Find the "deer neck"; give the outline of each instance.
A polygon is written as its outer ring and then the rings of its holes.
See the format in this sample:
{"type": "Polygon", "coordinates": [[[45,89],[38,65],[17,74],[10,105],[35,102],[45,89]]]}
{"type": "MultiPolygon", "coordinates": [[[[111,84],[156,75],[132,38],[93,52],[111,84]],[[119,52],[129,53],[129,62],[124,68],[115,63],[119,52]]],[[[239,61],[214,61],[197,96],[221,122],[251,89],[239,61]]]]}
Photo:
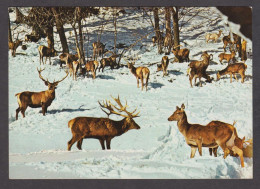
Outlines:
{"type": "Polygon", "coordinates": [[[178,128],[181,133],[185,136],[186,135],[186,131],[187,131],[190,125],[187,120],[187,117],[184,111],[183,117],[179,120],[177,122],[178,128]]]}
{"type": "Polygon", "coordinates": [[[137,76],[136,72],[136,68],[133,66],[131,69],[131,73],[136,76],[137,76]]]}
{"type": "Polygon", "coordinates": [[[224,69],[218,72],[220,76],[228,74],[227,73],[227,68],[224,69]]]}
{"type": "Polygon", "coordinates": [[[116,121],[116,126],[118,131],[117,136],[119,136],[123,134],[129,130],[129,124],[126,120],[126,118],[123,119],[119,121],[116,121]]]}
{"type": "Polygon", "coordinates": [[[47,90],[48,96],[51,97],[49,98],[53,100],[55,97],[55,89],[53,90],[49,90],[51,89],[47,90]]]}

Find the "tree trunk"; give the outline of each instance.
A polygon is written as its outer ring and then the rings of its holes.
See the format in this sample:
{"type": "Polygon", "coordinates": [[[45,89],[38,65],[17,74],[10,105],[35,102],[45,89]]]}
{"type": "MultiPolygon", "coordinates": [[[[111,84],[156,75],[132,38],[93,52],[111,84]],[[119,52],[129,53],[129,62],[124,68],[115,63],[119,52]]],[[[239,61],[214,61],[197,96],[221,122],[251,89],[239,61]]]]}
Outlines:
{"type": "MultiPolygon", "coordinates": [[[[179,31],[178,16],[178,7],[175,7],[175,11],[173,7],[171,7],[173,19],[173,23],[174,39],[174,45],[175,47],[179,45],[180,44],[179,35],[179,31]]],[[[179,49],[180,49],[180,47],[176,48],[179,49]]]]}
{"type": "Polygon", "coordinates": [[[60,39],[63,51],[63,53],[69,53],[69,50],[65,34],[63,26],[63,22],[62,24],[61,19],[58,14],[56,9],[58,9],[53,7],[51,8],[53,13],[53,14],[55,18],[56,25],[57,31],[59,34],[60,39]]]}
{"type": "Polygon", "coordinates": [[[13,42],[12,37],[11,28],[10,24],[10,20],[9,13],[8,14],[8,42],[13,42]]]}
{"type": "Polygon", "coordinates": [[[154,17],[154,21],[155,25],[154,26],[156,38],[157,39],[158,53],[161,54],[162,52],[162,38],[159,26],[159,19],[158,8],[154,8],[153,11],[154,17]]]}
{"type": "Polygon", "coordinates": [[[54,44],[53,31],[53,27],[49,26],[47,29],[46,34],[47,32],[47,38],[48,48],[54,49],[54,44]]]}
{"type": "Polygon", "coordinates": [[[85,63],[85,56],[83,44],[84,44],[83,41],[83,36],[81,23],[81,19],[79,19],[78,24],[79,34],[80,40],[79,44],[79,48],[81,56],[81,60],[80,65],[84,65],[85,63]]]}
{"type": "Polygon", "coordinates": [[[117,34],[117,28],[116,24],[117,20],[116,11],[116,7],[114,10],[113,18],[115,31],[114,32],[114,52],[116,55],[116,48],[117,34]]]}
{"type": "Polygon", "coordinates": [[[166,27],[166,35],[170,35],[169,34],[171,35],[171,21],[170,14],[171,16],[170,12],[170,8],[169,7],[165,7],[165,13],[166,27]]]}
{"type": "Polygon", "coordinates": [[[17,7],[15,8],[16,12],[16,18],[15,22],[16,24],[23,23],[24,23],[24,16],[17,7]]]}
{"type": "Polygon", "coordinates": [[[171,26],[171,18],[170,7],[165,7],[165,12],[166,28],[166,32],[165,39],[166,37],[164,44],[165,48],[167,48],[167,52],[168,50],[167,54],[170,54],[171,49],[172,45],[172,41],[171,26]]]}

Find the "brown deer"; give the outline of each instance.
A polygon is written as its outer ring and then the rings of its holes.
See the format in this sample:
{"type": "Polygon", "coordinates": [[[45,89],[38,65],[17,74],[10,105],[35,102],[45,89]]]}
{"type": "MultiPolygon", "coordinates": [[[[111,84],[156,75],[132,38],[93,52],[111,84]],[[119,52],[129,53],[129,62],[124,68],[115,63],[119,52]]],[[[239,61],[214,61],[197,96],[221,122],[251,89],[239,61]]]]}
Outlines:
{"type": "Polygon", "coordinates": [[[42,61],[43,64],[46,64],[47,58],[48,57],[49,57],[49,61],[51,65],[51,57],[57,56],[57,51],[54,49],[46,47],[47,46],[40,45],[38,48],[39,53],[40,57],[40,65],[42,61]],[[47,57],[45,59],[45,63],[43,63],[43,57],[47,57]]]}
{"type": "Polygon", "coordinates": [[[241,41],[241,39],[237,34],[233,33],[232,32],[233,38],[234,41],[231,40],[230,33],[228,36],[224,36],[222,39],[224,46],[223,45],[224,52],[226,52],[226,48],[229,44],[229,47],[230,51],[234,50],[234,46],[235,47],[239,50],[241,43],[240,39],[241,41]]]}
{"type": "Polygon", "coordinates": [[[73,78],[73,80],[77,80],[77,72],[79,68],[80,65],[78,61],[72,61],[74,62],[69,62],[67,65],[69,69],[70,76],[74,77],[73,78]]]}
{"type": "Polygon", "coordinates": [[[228,64],[230,63],[230,60],[232,60],[234,64],[235,60],[236,51],[235,53],[235,51],[231,51],[231,54],[221,53],[220,53],[218,57],[221,64],[222,64],[222,63],[223,60],[227,60],[228,64]]]}
{"type": "Polygon", "coordinates": [[[92,76],[94,80],[96,77],[96,71],[99,65],[98,61],[94,60],[95,61],[87,61],[86,65],[85,63],[85,68],[87,73],[87,77],[89,77],[89,71],[93,72],[92,73],[92,76]]]}
{"type": "Polygon", "coordinates": [[[132,119],[138,116],[140,112],[136,113],[136,108],[133,112],[129,112],[125,109],[128,107],[127,102],[125,106],[122,105],[119,98],[113,98],[119,107],[117,107],[109,101],[105,101],[107,102],[102,104],[98,102],[101,107],[101,110],[105,112],[108,116],[112,114],[119,115],[125,118],[117,122],[108,118],[83,117],[77,117],[73,119],[68,122],[68,126],[71,130],[72,134],[72,139],[68,143],[68,150],[70,151],[73,144],[77,141],[77,149],[81,150],[82,143],[84,138],[94,138],[99,140],[103,151],[105,150],[105,146],[104,142],[106,141],[106,148],[108,149],[112,148],[110,146],[111,141],[114,137],[119,136],[125,133],[129,130],[134,129],[140,129],[140,126],[132,119]],[[126,113],[127,115],[122,114],[122,112],[126,113]],[[109,112],[105,111],[104,109],[108,110],[109,112]]]}
{"type": "Polygon", "coordinates": [[[21,44],[22,46],[22,41],[20,40],[16,40],[16,42],[8,42],[9,49],[11,50],[11,53],[14,58],[16,55],[16,50],[21,44]]]}
{"type": "Polygon", "coordinates": [[[225,69],[222,70],[217,73],[217,80],[219,80],[221,76],[228,74],[230,75],[230,83],[232,83],[232,76],[233,74],[236,80],[237,82],[238,80],[236,74],[239,73],[242,79],[241,82],[242,83],[244,82],[245,74],[246,68],[247,70],[247,65],[244,63],[236,63],[228,65],[225,69]]]}
{"type": "Polygon", "coordinates": [[[68,63],[72,63],[73,61],[77,61],[79,57],[77,53],[74,55],[75,54],[63,53],[59,55],[60,61],[60,67],[62,67],[62,63],[65,62],[65,63],[68,68],[68,63]]]}
{"type": "Polygon", "coordinates": [[[150,70],[146,67],[141,67],[143,66],[135,68],[134,66],[135,62],[131,63],[127,63],[129,69],[132,74],[136,77],[137,81],[137,86],[139,89],[139,78],[141,81],[142,91],[143,89],[144,84],[143,80],[147,81],[146,82],[145,87],[146,85],[146,90],[147,92],[148,80],[149,80],[150,70]]]}
{"type": "MultiPolygon", "coordinates": [[[[112,52],[112,55],[110,57],[106,58],[102,58],[100,62],[99,73],[101,68],[103,73],[104,68],[108,66],[110,66],[111,70],[112,68],[113,70],[116,65],[117,67],[116,58],[120,56],[118,55],[116,55],[116,54],[112,52]]],[[[111,52],[110,50],[109,52],[111,52]]]]}
{"type": "Polygon", "coordinates": [[[159,71],[163,70],[163,78],[166,74],[167,76],[167,70],[169,62],[168,56],[163,56],[161,62],[161,63],[159,66],[157,63],[157,71],[159,71]]]}
{"type": "MultiPolygon", "coordinates": [[[[177,121],[177,125],[179,130],[185,138],[186,142],[191,148],[191,153],[190,158],[194,158],[197,148],[198,148],[199,153],[202,157],[202,147],[215,148],[220,146],[224,152],[224,160],[231,151],[241,154],[241,150],[236,146],[234,142],[237,135],[236,129],[233,125],[227,124],[221,124],[217,126],[205,126],[198,124],[192,124],[188,123],[186,114],[184,110],[185,107],[183,103],[180,109],[177,105],[175,112],[168,118],[168,121],[177,121]]],[[[243,156],[241,159],[241,166],[244,167],[243,156]]]]}
{"type": "Polygon", "coordinates": [[[19,93],[15,94],[16,97],[17,95],[17,99],[19,107],[16,110],[16,120],[18,120],[18,113],[21,111],[23,117],[25,117],[25,112],[28,106],[32,108],[35,108],[42,107],[42,112],[45,117],[45,113],[47,113],[47,109],[55,98],[55,88],[56,90],[58,84],[65,79],[68,75],[68,72],[67,74],[64,78],[59,81],[54,82],[52,83],[42,77],[41,73],[44,69],[39,71],[37,67],[40,79],[43,81],[44,81],[45,85],[48,86],[48,90],[39,92],[34,92],[26,91],[19,93]]]}
{"type": "MultiPolygon", "coordinates": [[[[189,62],[189,53],[190,53],[189,49],[185,48],[181,49],[176,48],[178,47],[173,47],[172,51],[175,56],[175,61],[176,61],[180,63],[181,63],[185,60],[187,62],[189,62]]],[[[181,46],[180,44],[179,46],[181,46]]]]}
{"type": "Polygon", "coordinates": [[[103,58],[103,54],[105,50],[105,45],[99,41],[98,42],[94,42],[92,45],[93,49],[93,59],[95,60],[98,58],[96,57],[102,55],[102,59],[103,58]]]}
{"type": "Polygon", "coordinates": [[[222,32],[222,29],[221,31],[220,29],[218,34],[216,33],[210,33],[206,34],[205,39],[206,37],[206,42],[207,44],[209,40],[213,40],[216,44],[218,38],[221,36],[222,32]]]}
{"type": "Polygon", "coordinates": [[[242,43],[241,54],[241,61],[245,62],[247,59],[247,53],[246,49],[247,41],[243,39],[242,43]]]}
{"type": "Polygon", "coordinates": [[[201,79],[202,77],[206,79],[209,82],[213,81],[212,80],[208,74],[207,75],[206,70],[209,64],[210,60],[214,59],[212,54],[208,54],[205,50],[201,56],[202,60],[200,61],[193,61],[188,65],[189,67],[187,72],[189,76],[189,79],[191,87],[193,87],[192,85],[192,81],[194,77],[194,86],[196,83],[196,79],[199,78],[200,86],[200,87],[202,86],[201,79]]]}

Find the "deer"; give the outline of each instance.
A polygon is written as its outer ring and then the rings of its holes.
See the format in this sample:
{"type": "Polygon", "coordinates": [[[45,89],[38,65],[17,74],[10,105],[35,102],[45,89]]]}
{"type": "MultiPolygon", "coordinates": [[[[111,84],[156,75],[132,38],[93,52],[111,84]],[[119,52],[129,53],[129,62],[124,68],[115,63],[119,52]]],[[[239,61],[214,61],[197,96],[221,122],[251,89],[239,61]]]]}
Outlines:
{"type": "Polygon", "coordinates": [[[167,70],[169,62],[168,56],[163,56],[161,62],[161,63],[159,66],[157,63],[157,71],[159,71],[163,70],[163,78],[166,74],[167,76],[167,70]]]}
{"type": "Polygon", "coordinates": [[[241,77],[242,78],[241,83],[244,83],[245,74],[246,68],[247,70],[247,65],[244,63],[236,63],[228,65],[225,69],[222,70],[217,73],[217,80],[219,80],[221,76],[228,74],[230,75],[230,83],[232,83],[232,76],[233,74],[236,80],[237,82],[238,80],[236,74],[239,73],[241,77]]]}
{"type": "Polygon", "coordinates": [[[72,63],[73,61],[77,61],[79,57],[77,53],[75,54],[63,53],[59,55],[60,61],[60,67],[62,67],[62,63],[65,62],[65,63],[68,68],[68,63],[72,63]]]}
{"type": "Polygon", "coordinates": [[[105,45],[99,41],[98,42],[94,42],[92,45],[93,49],[93,57],[95,61],[97,59],[97,55],[98,56],[102,55],[102,59],[103,58],[103,54],[105,50],[105,45]]]}
{"type": "Polygon", "coordinates": [[[235,62],[235,58],[236,52],[232,50],[231,53],[232,54],[220,53],[218,57],[221,64],[222,64],[223,59],[224,60],[227,60],[228,64],[230,64],[230,60],[233,60],[231,61],[235,62]]]}
{"type": "Polygon", "coordinates": [[[26,91],[19,93],[15,94],[16,97],[17,95],[17,99],[19,107],[16,110],[16,120],[18,120],[18,114],[20,111],[24,119],[25,115],[25,112],[28,106],[32,108],[37,108],[42,107],[42,113],[44,117],[47,112],[47,109],[55,98],[55,90],[60,82],[62,82],[68,75],[68,74],[63,78],[61,80],[52,82],[52,83],[47,80],[49,79],[46,80],[42,77],[41,72],[45,69],[40,69],[39,71],[37,67],[37,70],[39,74],[39,78],[43,81],[46,86],[48,86],[48,90],[39,92],[34,92],[26,91]]]}
{"type": "Polygon", "coordinates": [[[87,63],[85,65],[85,69],[87,73],[87,77],[89,77],[89,71],[93,72],[92,73],[92,76],[94,80],[96,77],[96,71],[99,65],[98,61],[94,60],[95,61],[87,61],[87,63]]]}
{"type": "Polygon", "coordinates": [[[150,73],[150,70],[146,67],[140,66],[142,67],[134,67],[135,61],[131,63],[128,62],[127,64],[130,71],[136,78],[137,80],[137,86],[139,89],[139,78],[141,81],[141,86],[142,86],[141,90],[143,90],[144,84],[143,80],[147,81],[146,82],[145,84],[146,90],[147,91],[148,82],[150,73]]]}
{"type": "Polygon", "coordinates": [[[11,41],[8,41],[8,46],[10,51],[11,49],[11,54],[14,58],[16,55],[16,49],[20,46],[22,45],[22,41],[20,40],[18,40],[19,34],[19,32],[16,38],[16,41],[15,42],[11,41]]]}
{"type": "Polygon", "coordinates": [[[209,40],[212,40],[216,43],[218,39],[221,35],[222,34],[222,30],[219,30],[219,33],[210,33],[206,34],[205,39],[206,37],[206,42],[207,44],[209,40]]]}
{"type": "Polygon", "coordinates": [[[222,39],[224,45],[223,46],[224,52],[226,52],[226,48],[229,44],[229,47],[230,51],[234,50],[234,44],[238,50],[239,49],[241,44],[240,38],[237,34],[233,33],[232,33],[234,41],[231,40],[230,33],[228,36],[224,36],[222,39]]]}
{"type": "MultiPolygon", "coordinates": [[[[202,155],[202,147],[215,148],[220,146],[224,152],[224,160],[231,151],[238,154],[242,153],[240,149],[235,145],[235,141],[236,137],[238,137],[236,129],[233,125],[227,124],[220,124],[217,126],[212,125],[205,126],[198,124],[190,124],[187,119],[187,116],[184,110],[186,105],[182,104],[180,109],[177,105],[175,111],[168,119],[168,121],[177,121],[177,125],[179,130],[184,137],[186,142],[191,148],[191,153],[190,158],[194,158],[197,148],[201,157],[202,155]]],[[[241,159],[241,166],[244,167],[243,155],[241,159]]]]}
{"type": "Polygon", "coordinates": [[[67,148],[69,152],[73,144],[77,141],[77,147],[80,151],[82,148],[82,143],[84,138],[93,138],[98,139],[100,143],[103,151],[105,150],[105,146],[104,142],[106,141],[106,149],[111,150],[111,141],[113,138],[121,135],[132,129],[140,129],[140,127],[134,120],[134,118],[139,117],[139,112],[135,113],[137,109],[131,112],[127,111],[127,106],[128,108],[127,101],[123,107],[118,94],[118,98],[113,98],[117,105],[113,105],[110,101],[107,101],[102,103],[98,101],[102,111],[107,114],[108,118],[84,117],[77,117],[73,119],[68,122],[68,126],[71,130],[72,134],[72,137],[70,141],[68,141],[68,146],[67,148]],[[118,115],[124,117],[122,120],[118,121],[113,120],[108,117],[113,114],[118,115]]]}
{"type": "Polygon", "coordinates": [[[99,73],[101,68],[102,69],[102,73],[103,71],[106,66],[110,66],[111,70],[112,68],[113,70],[116,65],[117,67],[116,58],[120,56],[118,55],[117,55],[111,51],[108,52],[112,52],[112,55],[110,57],[106,58],[102,58],[100,62],[99,73]]]}
{"type": "Polygon", "coordinates": [[[241,54],[241,60],[242,62],[243,60],[244,64],[247,59],[247,53],[246,49],[247,41],[243,39],[242,43],[241,54]]]}
{"type": "Polygon", "coordinates": [[[163,44],[164,46],[167,50],[166,54],[170,54],[171,48],[173,44],[172,37],[173,36],[169,33],[167,33],[164,39],[164,43],[163,44]]]}
{"type": "Polygon", "coordinates": [[[25,42],[38,42],[41,37],[37,35],[34,35],[28,34],[26,35],[25,36],[25,42]]]}
{"type": "Polygon", "coordinates": [[[164,42],[165,39],[162,35],[161,33],[158,39],[156,36],[153,36],[152,38],[153,46],[157,45],[156,44],[156,43],[160,43],[164,42]]]}
{"type": "Polygon", "coordinates": [[[46,64],[47,58],[48,56],[49,58],[49,62],[51,66],[51,57],[57,56],[57,51],[55,49],[47,47],[43,45],[40,45],[38,48],[39,53],[40,57],[40,66],[42,61],[43,64],[46,64]],[[45,59],[45,63],[43,63],[43,57],[47,57],[45,59]]]}
{"type": "Polygon", "coordinates": [[[182,63],[185,59],[186,62],[189,62],[189,53],[190,53],[189,49],[185,48],[181,49],[176,48],[182,45],[178,45],[177,47],[173,47],[172,51],[175,57],[175,61],[180,62],[178,63],[182,63]]]}
{"type": "Polygon", "coordinates": [[[69,69],[70,76],[74,77],[73,78],[73,80],[77,80],[77,76],[76,78],[77,74],[77,72],[79,68],[80,64],[79,65],[79,61],[72,61],[74,62],[69,62],[67,65],[69,69]]]}
{"type": "Polygon", "coordinates": [[[212,80],[208,74],[207,75],[206,70],[209,64],[210,60],[214,59],[212,54],[208,54],[205,50],[201,56],[202,60],[200,61],[193,61],[188,65],[189,67],[187,73],[189,75],[189,79],[191,87],[193,87],[192,85],[192,81],[194,77],[194,86],[196,83],[196,79],[199,78],[200,86],[199,84],[200,88],[202,86],[201,79],[202,77],[206,79],[207,82],[211,82],[212,80]]]}

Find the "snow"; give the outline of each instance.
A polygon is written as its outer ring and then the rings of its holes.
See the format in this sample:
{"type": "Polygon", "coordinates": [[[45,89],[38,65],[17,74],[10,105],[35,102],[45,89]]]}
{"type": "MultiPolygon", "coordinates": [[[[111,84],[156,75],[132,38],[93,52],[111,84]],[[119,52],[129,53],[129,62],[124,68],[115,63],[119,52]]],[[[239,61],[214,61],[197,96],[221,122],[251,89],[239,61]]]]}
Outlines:
{"type": "MultiPolygon", "coordinates": [[[[208,68],[208,72],[214,79],[211,84],[203,81],[203,87],[194,86],[192,89],[186,74],[188,63],[170,63],[168,69],[169,76],[162,77],[163,72],[156,72],[157,66],[151,63],[159,62],[164,55],[158,55],[156,47],[153,47],[151,40],[152,34],[126,53],[127,56],[139,56],[136,66],[145,65],[150,69],[150,78],[147,92],[137,88],[136,79],[129,71],[127,67],[112,70],[105,68],[104,72],[97,72],[97,79],[78,77],[78,81],[73,81],[71,76],[67,78],[59,84],[56,90],[56,98],[48,108],[48,113],[43,117],[40,108],[28,108],[24,119],[19,113],[19,119],[15,121],[15,111],[18,106],[15,94],[24,91],[42,91],[48,89],[39,78],[37,70],[40,66],[37,46],[47,44],[46,39],[42,39],[37,43],[27,43],[27,51],[17,48],[17,56],[13,58],[9,52],[9,179],[55,179],[68,178],[72,179],[97,178],[161,179],[208,178],[253,178],[253,159],[245,158],[245,167],[241,168],[239,158],[229,156],[223,160],[223,151],[219,148],[217,157],[210,156],[207,148],[203,148],[203,157],[196,152],[195,158],[190,159],[190,148],[185,142],[183,135],[179,132],[176,122],[168,122],[168,117],[175,111],[176,107],[184,103],[187,116],[190,123],[206,124],[213,120],[218,120],[232,124],[236,120],[236,126],[239,137],[253,138],[252,107],[252,58],[246,61],[247,66],[245,83],[241,83],[241,78],[237,81],[230,82],[229,76],[224,76],[216,82],[216,75],[217,71],[225,68],[227,64],[221,65],[218,60],[218,54],[223,51],[221,41],[205,44],[205,33],[210,32],[217,32],[221,28],[227,36],[222,18],[214,8],[207,8],[204,13],[206,17],[195,17],[190,24],[183,26],[181,36],[182,46],[190,48],[190,60],[199,60],[203,50],[213,54],[213,60],[208,68]],[[95,139],[83,139],[82,151],[77,150],[75,143],[71,151],[67,151],[67,143],[71,138],[71,132],[68,126],[68,121],[78,116],[101,117],[107,117],[98,105],[98,101],[107,99],[111,100],[111,95],[115,97],[119,94],[123,104],[127,100],[130,111],[137,107],[140,112],[140,117],[135,119],[136,123],[140,125],[141,130],[132,130],[111,140],[111,150],[102,151],[99,141],[95,139]],[[215,25],[207,25],[207,17],[220,19],[215,25]]],[[[118,32],[117,43],[131,44],[144,35],[153,30],[147,16],[143,17],[142,13],[130,8],[125,15],[120,15],[117,21],[118,32]]],[[[41,74],[50,81],[62,79],[65,75],[65,68],[60,68],[58,56],[51,59],[53,64],[40,65],[45,69],[41,74]]],[[[112,18],[107,16],[106,20],[110,20],[105,27],[101,40],[110,51],[113,47],[113,26],[111,22],[112,18]]],[[[87,19],[86,25],[92,42],[96,40],[97,27],[102,17],[92,17],[87,19]]],[[[66,32],[71,50],[75,52],[74,38],[69,36],[70,25],[66,25],[66,32]]],[[[13,27],[15,18],[14,11],[10,16],[13,27]]],[[[59,42],[54,44],[57,50],[61,51],[61,46],[59,42]]],[[[17,30],[28,30],[26,26],[20,25],[17,30]]],[[[111,116],[111,119],[118,120],[123,119],[118,116],[111,116]]],[[[59,35],[55,32],[55,41],[59,41],[59,35]]],[[[252,43],[248,42],[247,49],[252,49],[252,43]]],[[[26,33],[22,32],[19,37],[23,38],[26,33]]],[[[90,45],[86,44],[85,48],[91,49],[90,45]]],[[[169,54],[169,58],[174,58],[173,54],[169,54]]],[[[122,65],[127,63],[121,60],[122,65]]]]}

